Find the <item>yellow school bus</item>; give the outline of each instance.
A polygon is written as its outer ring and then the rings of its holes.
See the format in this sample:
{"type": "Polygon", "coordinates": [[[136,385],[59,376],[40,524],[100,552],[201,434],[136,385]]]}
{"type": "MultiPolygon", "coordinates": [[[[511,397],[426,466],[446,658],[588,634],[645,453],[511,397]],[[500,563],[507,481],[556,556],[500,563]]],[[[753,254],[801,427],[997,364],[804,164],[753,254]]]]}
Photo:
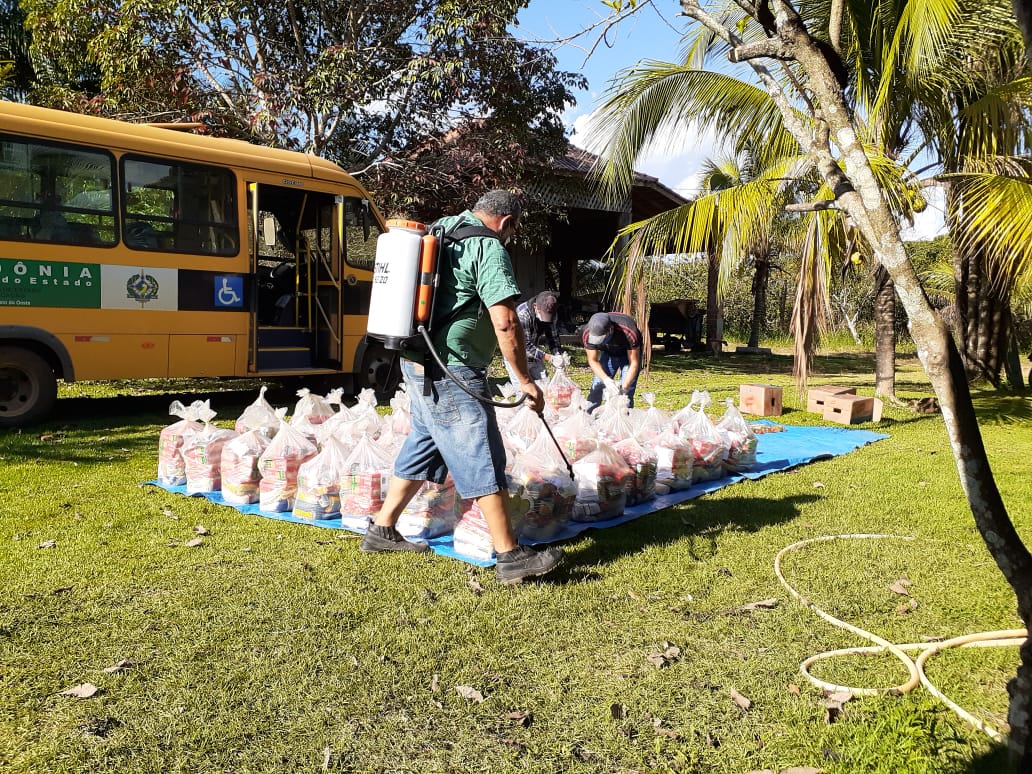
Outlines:
{"type": "Polygon", "coordinates": [[[319,157],[163,128],[0,102],[0,427],[29,423],[53,408],[58,381],[168,377],[338,376],[344,388],[386,387],[391,359],[365,336],[377,235],[386,227],[365,189],[341,168],[319,157]]]}

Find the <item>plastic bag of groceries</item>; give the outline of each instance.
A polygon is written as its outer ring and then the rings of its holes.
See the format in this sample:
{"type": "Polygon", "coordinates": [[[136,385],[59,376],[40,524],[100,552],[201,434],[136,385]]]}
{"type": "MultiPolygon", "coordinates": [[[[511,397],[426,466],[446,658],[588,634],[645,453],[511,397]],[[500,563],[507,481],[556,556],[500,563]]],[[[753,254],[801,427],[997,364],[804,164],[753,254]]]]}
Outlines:
{"type": "Polygon", "coordinates": [[[692,409],[687,415],[679,430],[679,434],[693,447],[693,482],[714,480],[724,477],[723,461],[728,452],[728,441],[717,429],[705,412],[705,408],[710,404],[711,400],[707,391],[694,391],[688,407],[692,409]]]}
{"type": "Polygon", "coordinates": [[[326,440],[318,454],[300,466],[297,478],[297,493],[295,499],[293,513],[295,517],[310,520],[326,520],[339,518],[341,505],[340,492],[341,482],[346,466],[349,450],[338,440],[332,436],[326,440]]]}
{"type": "Polygon", "coordinates": [[[264,397],[268,386],[262,385],[260,389],[258,398],[244,410],[235,422],[235,429],[240,435],[252,430],[256,430],[262,434],[268,439],[272,438],[278,430],[281,416],[277,416],[276,411],[264,397]]]}
{"type": "Polygon", "coordinates": [[[182,446],[182,454],[185,466],[186,482],[186,492],[192,494],[218,491],[221,486],[221,458],[223,448],[227,442],[238,435],[235,430],[221,428],[211,423],[215,416],[215,411],[209,409],[199,412],[198,418],[203,422],[202,428],[185,439],[182,446]]]}
{"type": "Polygon", "coordinates": [[[655,439],[654,443],[657,459],[657,483],[676,491],[688,488],[692,485],[694,452],[690,443],[682,438],[676,433],[669,429],[655,439]]]}
{"type": "Polygon", "coordinates": [[[636,505],[656,497],[657,468],[657,455],[654,449],[633,437],[617,442],[613,448],[633,472],[627,487],[627,505],[636,505]]]}
{"type": "Polygon", "coordinates": [[[378,418],[376,392],[371,388],[364,388],[359,392],[355,406],[351,407],[351,411],[356,417],[370,415],[378,418]]]}
{"type": "Polygon", "coordinates": [[[268,512],[287,512],[292,510],[297,490],[297,475],[301,465],[316,455],[317,447],[300,432],[286,421],[282,421],[279,429],[268,446],[259,458],[259,471],[261,475],[259,486],[259,502],[260,510],[268,512]]]}
{"type": "Polygon", "coordinates": [[[648,392],[641,395],[647,406],[639,421],[633,423],[637,428],[636,437],[646,443],[652,443],[666,430],[670,423],[670,416],[654,405],[655,393],[648,392]]]}
{"type": "Polygon", "coordinates": [[[629,405],[629,400],[626,395],[610,394],[606,398],[602,408],[596,414],[596,422],[599,438],[611,445],[635,435],[636,427],[631,423],[629,405]]]}
{"type": "Polygon", "coordinates": [[[349,442],[343,436],[341,429],[344,425],[355,419],[355,417],[351,410],[341,403],[335,413],[329,418],[316,427],[316,437],[317,441],[320,445],[328,438],[332,436],[336,437],[347,445],[349,442]]]}
{"type": "Polygon", "coordinates": [[[458,500],[453,480],[449,474],[443,484],[425,481],[416,494],[405,507],[396,525],[399,532],[407,538],[427,539],[448,533],[455,528],[458,516],[458,500]]]}
{"type": "Polygon", "coordinates": [[[512,470],[510,492],[529,501],[524,515],[521,534],[528,539],[539,541],[549,540],[559,533],[565,523],[569,520],[576,495],[576,487],[563,460],[548,433],[542,433],[527,449],[518,455],[512,470]]]}
{"type": "Polygon", "coordinates": [[[595,449],[597,445],[598,435],[595,424],[590,415],[584,411],[580,411],[558,422],[552,430],[567,459],[572,462],[578,460],[595,449]]]}
{"type": "Polygon", "coordinates": [[[544,391],[547,404],[557,411],[570,405],[573,393],[581,391],[568,375],[567,370],[569,363],[569,355],[564,353],[560,356],[553,357],[554,372],[545,385],[544,391]]]}
{"type": "Polygon", "coordinates": [[[209,401],[196,401],[187,406],[176,400],[170,405],[169,415],[180,417],[180,420],[164,428],[159,435],[157,481],[164,486],[180,486],[186,484],[186,475],[185,462],[182,456],[182,446],[187,438],[202,428],[202,422],[199,417],[210,410],[209,401]]]}
{"type": "Polygon", "coordinates": [[[395,395],[390,401],[391,414],[390,415],[390,427],[393,434],[403,436],[409,434],[411,427],[411,400],[405,388],[405,384],[403,382],[399,387],[395,395]]]}
{"type": "MultiPolygon", "coordinates": [[[[221,490],[223,501],[234,504],[249,504],[258,502],[261,476],[259,469],[259,458],[272,440],[264,434],[261,426],[244,432],[227,442],[222,451],[221,464],[221,490]]],[[[286,407],[277,410],[285,415],[286,407]]]]}
{"type": "Polygon", "coordinates": [[[341,520],[347,526],[358,529],[365,529],[372,518],[381,508],[389,486],[393,467],[393,457],[368,435],[364,435],[358,441],[346,461],[340,487],[341,503],[341,520]]]}
{"type": "Polygon", "coordinates": [[[487,523],[475,499],[461,499],[458,508],[457,519],[453,534],[453,548],[457,554],[475,560],[488,561],[495,557],[493,543],[487,523]]]}
{"type": "Polygon", "coordinates": [[[634,473],[612,446],[600,441],[595,450],[573,465],[574,474],[577,488],[576,502],[573,513],[573,520],[580,522],[593,522],[614,518],[622,514],[627,502],[627,491],[634,473]]]}
{"type": "Polygon", "coordinates": [[[381,433],[381,419],[375,412],[371,414],[365,411],[354,414],[353,418],[338,425],[334,434],[340,440],[347,446],[354,448],[363,437],[367,437],[372,440],[377,440],[381,433]]]}
{"type": "Polygon", "coordinates": [[[510,445],[518,451],[524,451],[528,448],[542,435],[546,435],[541,417],[527,404],[525,404],[514,412],[514,417],[506,424],[505,434],[510,445]]]}
{"type": "Polygon", "coordinates": [[[296,426],[304,420],[306,420],[313,425],[318,425],[330,418],[335,412],[323,396],[313,393],[308,388],[303,388],[296,391],[299,399],[296,403],[291,419],[291,424],[296,426]]]}
{"type": "Polygon", "coordinates": [[[724,465],[726,471],[735,473],[751,470],[756,464],[756,453],[758,442],[757,436],[735,405],[733,399],[729,398],[725,401],[727,407],[723,416],[716,425],[718,431],[724,435],[728,444],[728,450],[724,465]]]}

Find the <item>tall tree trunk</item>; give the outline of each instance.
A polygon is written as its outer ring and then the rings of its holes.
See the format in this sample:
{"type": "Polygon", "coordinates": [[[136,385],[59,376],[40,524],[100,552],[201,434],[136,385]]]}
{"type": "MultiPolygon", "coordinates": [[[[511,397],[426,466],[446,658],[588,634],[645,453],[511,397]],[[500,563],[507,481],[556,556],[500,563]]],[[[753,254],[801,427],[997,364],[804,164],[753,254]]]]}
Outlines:
{"type": "Polygon", "coordinates": [[[875,275],[876,290],[874,306],[875,320],[876,375],[875,388],[875,395],[891,398],[895,397],[895,347],[896,343],[895,324],[895,285],[889,273],[880,266],[875,275]]]}
{"type": "Polygon", "coordinates": [[[706,321],[706,331],[707,345],[710,351],[715,354],[720,354],[722,350],[721,333],[719,329],[720,309],[718,301],[719,258],[715,250],[708,253],[707,292],[706,321]]]}
{"type": "Polygon", "coordinates": [[[758,260],[755,264],[755,269],[752,286],[752,292],[754,296],[754,306],[749,336],[748,347],[758,349],[760,333],[766,318],[767,287],[770,270],[770,264],[766,261],[758,260]]]}
{"type": "MultiPolygon", "coordinates": [[[[731,62],[746,62],[753,68],[778,108],[787,129],[792,133],[836,196],[835,204],[853,220],[893,281],[907,315],[918,355],[940,404],[946,430],[969,507],[977,527],[993,559],[1016,594],[1019,613],[1027,628],[1032,622],[1032,557],[1011,522],[989,464],[959,351],[939,315],[931,307],[900,236],[899,227],[864,149],[854,116],[826,57],[789,0],[770,0],[777,26],[777,42],[745,43],[719,19],[706,11],[697,0],[680,0],[683,11],[721,37],[731,48],[728,55],[731,62]],[[794,59],[806,77],[807,89],[816,108],[809,109],[805,120],[797,114],[798,103],[765,65],[773,57],[794,59]]],[[[1009,686],[1009,747],[1020,771],[1032,770],[1032,646],[1027,641],[1021,650],[1022,662],[1009,686]]]]}

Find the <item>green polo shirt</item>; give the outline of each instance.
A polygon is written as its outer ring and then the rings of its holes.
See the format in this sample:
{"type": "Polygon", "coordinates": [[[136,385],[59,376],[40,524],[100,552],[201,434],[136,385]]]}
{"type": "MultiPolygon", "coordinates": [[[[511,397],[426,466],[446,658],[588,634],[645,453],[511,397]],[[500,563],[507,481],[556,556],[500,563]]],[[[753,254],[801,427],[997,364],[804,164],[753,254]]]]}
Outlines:
{"type": "MultiPolygon", "coordinates": [[[[462,364],[473,367],[485,367],[492,361],[497,341],[487,308],[520,295],[509,255],[499,239],[485,237],[472,237],[445,248],[442,252],[434,311],[434,342],[436,351],[449,366],[462,364]]],[[[459,222],[484,227],[483,223],[468,210],[459,215],[444,218],[436,222],[447,230],[459,222]]]]}

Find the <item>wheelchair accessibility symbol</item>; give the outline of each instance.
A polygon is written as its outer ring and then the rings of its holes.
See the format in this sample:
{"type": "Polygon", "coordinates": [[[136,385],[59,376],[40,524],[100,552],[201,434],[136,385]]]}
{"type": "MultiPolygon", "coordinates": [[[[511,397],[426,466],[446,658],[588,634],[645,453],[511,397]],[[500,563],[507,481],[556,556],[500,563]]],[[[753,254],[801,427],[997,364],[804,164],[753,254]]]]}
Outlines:
{"type": "Polygon", "coordinates": [[[243,278],[240,276],[222,276],[220,275],[215,277],[214,284],[214,305],[217,307],[242,307],[243,303],[243,278]]]}

